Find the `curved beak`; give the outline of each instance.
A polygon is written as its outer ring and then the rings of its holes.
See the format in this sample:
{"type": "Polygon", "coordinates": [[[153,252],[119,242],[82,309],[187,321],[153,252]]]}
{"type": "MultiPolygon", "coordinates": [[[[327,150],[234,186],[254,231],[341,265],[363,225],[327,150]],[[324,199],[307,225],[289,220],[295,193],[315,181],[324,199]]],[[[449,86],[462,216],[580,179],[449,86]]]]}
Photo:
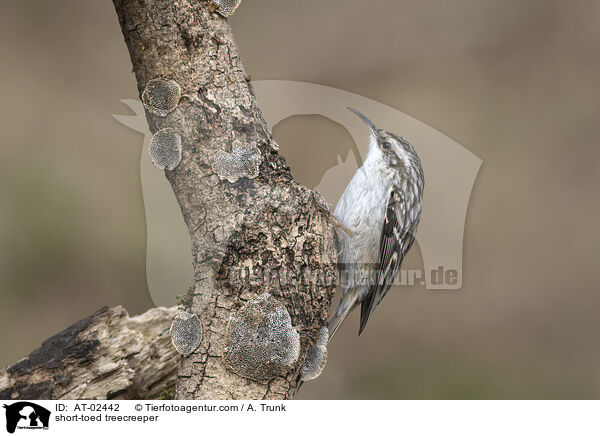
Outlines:
{"type": "Polygon", "coordinates": [[[367,125],[371,130],[373,134],[373,135],[377,136],[378,130],[377,128],[372,121],[371,121],[363,114],[357,110],[351,107],[347,107],[347,108],[361,118],[367,125]]]}

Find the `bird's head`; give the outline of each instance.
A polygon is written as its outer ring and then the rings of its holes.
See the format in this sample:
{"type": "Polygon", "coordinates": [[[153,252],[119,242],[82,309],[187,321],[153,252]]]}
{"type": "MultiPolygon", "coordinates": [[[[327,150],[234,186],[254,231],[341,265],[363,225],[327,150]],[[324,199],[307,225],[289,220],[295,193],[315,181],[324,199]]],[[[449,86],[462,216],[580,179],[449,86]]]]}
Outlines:
{"type": "Polygon", "coordinates": [[[400,171],[405,172],[411,169],[420,169],[421,165],[418,155],[412,145],[403,137],[382,129],[377,128],[374,123],[363,114],[354,108],[348,108],[362,119],[369,128],[371,132],[370,148],[369,153],[379,159],[383,159],[387,167],[400,171]]]}

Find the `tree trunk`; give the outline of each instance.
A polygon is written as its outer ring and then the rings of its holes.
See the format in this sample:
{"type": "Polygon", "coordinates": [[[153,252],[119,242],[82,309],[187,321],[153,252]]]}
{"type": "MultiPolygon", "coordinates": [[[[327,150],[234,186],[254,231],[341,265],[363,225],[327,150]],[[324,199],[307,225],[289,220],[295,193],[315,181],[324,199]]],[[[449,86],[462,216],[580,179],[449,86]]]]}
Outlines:
{"type": "Polygon", "coordinates": [[[325,325],[334,289],[336,255],[333,230],[329,226],[326,201],[320,196],[294,181],[257,106],[250,82],[244,71],[227,21],[211,1],[189,0],[114,0],[115,5],[152,132],[151,153],[156,164],[163,168],[172,186],[191,236],[195,283],[186,308],[198,316],[203,330],[199,345],[189,356],[182,358],[178,373],[176,399],[279,399],[292,397],[298,385],[302,365],[309,346],[317,341],[321,327],[325,325]]]}

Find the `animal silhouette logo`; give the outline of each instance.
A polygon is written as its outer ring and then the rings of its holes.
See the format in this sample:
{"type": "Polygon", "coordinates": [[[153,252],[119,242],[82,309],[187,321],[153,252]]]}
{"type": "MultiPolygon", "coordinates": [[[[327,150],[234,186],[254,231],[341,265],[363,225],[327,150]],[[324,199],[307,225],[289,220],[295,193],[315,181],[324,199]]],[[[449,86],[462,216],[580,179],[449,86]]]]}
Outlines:
{"type": "Polygon", "coordinates": [[[22,429],[48,429],[51,412],[43,407],[31,402],[22,401],[8,405],[4,405],[6,417],[6,429],[10,434],[14,433],[17,428],[22,429]]]}
{"type": "MultiPolygon", "coordinates": [[[[321,150],[309,164],[317,168],[324,163],[328,168],[321,167],[322,177],[316,185],[310,187],[324,196],[334,206],[368,152],[367,132],[362,122],[345,107],[355,107],[368,114],[381,125],[401,133],[413,143],[423,164],[427,179],[424,196],[423,213],[416,238],[424,266],[413,279],[414,283],[428,289],[461,289],[462,283],[463,238],[470,196],[482,162],[480,158],[447,136],[402,112],[376,101],[345,91],[317,84],[280,80],[253,81],[253,87],[266,122],[272,128],[282,121],[297,115],[320,115],[345,127],[355,143],[334,159],[322,159],[330,150],[321,150]]],[[[145,115],[143,103],[137,100],[122,100],[135,115],[112,115],[122,124],[144,134],[144,145],[141,151],[140,170],[147,226],[146,273],[151,298],[157,306],[170,305],[178,293],[194,282],[194,272],[190,261],[191,241],[178,204],[168,181],[152,162],[148,152],[152,136],[145,115]]]]}

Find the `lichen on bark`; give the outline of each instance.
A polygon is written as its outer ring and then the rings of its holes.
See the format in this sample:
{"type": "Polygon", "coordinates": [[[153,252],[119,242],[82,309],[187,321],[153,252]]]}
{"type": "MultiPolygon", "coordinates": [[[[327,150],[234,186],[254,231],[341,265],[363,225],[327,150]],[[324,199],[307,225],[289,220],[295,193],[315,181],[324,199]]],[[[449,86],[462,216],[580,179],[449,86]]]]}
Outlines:
{"type": "Polygon", "coordinates": [[[300,341],[298,333],[292,324],[290,316],[286,308],[268,293],[264,293],[247,303],[230,317],[225,336],[225,343],[223,361],[227,368],[242,377],[261,382],[265,382],[286,374],[298,359],[300,351],[300,341]]]}

